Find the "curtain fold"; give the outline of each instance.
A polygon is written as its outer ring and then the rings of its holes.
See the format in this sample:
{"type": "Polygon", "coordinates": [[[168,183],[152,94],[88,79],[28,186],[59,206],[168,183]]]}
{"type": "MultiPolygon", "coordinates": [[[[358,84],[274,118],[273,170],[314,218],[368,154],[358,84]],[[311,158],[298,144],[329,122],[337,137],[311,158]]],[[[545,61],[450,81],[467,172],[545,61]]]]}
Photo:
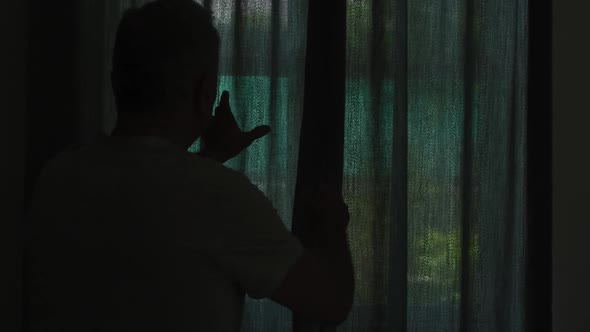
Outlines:
{"type": "MultiPolygon", "coordinates": [[[[338,1],[314,1],[309,3],[308,14],[305,77],[305,91],[303,120],[301,130],[292,230],[294,234],[300,238],[305,247],[310,247],[309,240],[314,231],[314,224],[318,222],[306,208],[313,204],[321,182],[336,191],[342,191],[344,142],[344,122],[346,86],[345,82],[346,54],[346,0],[338,1]]],[[[335,326],[324,326],[305,321],[294,314],[293,331],[300,332],[323,331],[335,331],[335,326]]]]}

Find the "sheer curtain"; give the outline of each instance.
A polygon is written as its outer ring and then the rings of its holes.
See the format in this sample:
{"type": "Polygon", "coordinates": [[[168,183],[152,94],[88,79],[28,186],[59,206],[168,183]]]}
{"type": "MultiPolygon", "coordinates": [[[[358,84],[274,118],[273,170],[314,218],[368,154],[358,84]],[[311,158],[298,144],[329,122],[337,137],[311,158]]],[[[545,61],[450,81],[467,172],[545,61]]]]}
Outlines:
{"type": "Polygon", "coordinates": [[[344,191],[351,208],[350,237],[357,281],[355,310],[341,331],[522,331],[524,310],[525,198],[527,67],[527,0],[424,0],[418,1],[348,0],[346,121],[344,191]]]}
{"type": "MultiPolygon", "coordinates": [[[[338,331],[522,331],[524,322],[525,186],[527,63],[527,0],[347,0],[345,126],[343,191],[351,212],[350,240],[356,275],[355,305],[351,316],[338,331]]],[[[307,25],[307,0],[199,0],[203,5],[212,9],[222,42],[219,91],[230,90],[232,107],[241,126],[247,129],[266,123],[273,128],[272,134],[251,146],[245,153],[227,165],[244,172],[273,202],[287,226],[291,226],[303,101],[307,25]]],[[[109,81],[110,54],[118,21],[125,8],[142,5],[146,0],[97,1],[87,0],[79,4],[78,125],[78,139],[84,141],[111,130],[116,119],[109,81]]],[[[291,312],[266,300],[247,300],[242,331],[291,331],[291,312]]]]}

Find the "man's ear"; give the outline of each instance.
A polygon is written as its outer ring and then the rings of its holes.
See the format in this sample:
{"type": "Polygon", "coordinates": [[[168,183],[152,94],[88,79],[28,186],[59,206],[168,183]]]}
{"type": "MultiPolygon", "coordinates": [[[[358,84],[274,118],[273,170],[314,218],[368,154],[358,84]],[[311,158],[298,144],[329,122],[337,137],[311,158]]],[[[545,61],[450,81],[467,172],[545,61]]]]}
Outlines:
{"type": "Polygon", "coordinates": [[[208,128],[213,117],[213,108],[216,96],[216,82],[214,88],[211,88],[211,78],[206,74],[202,74],[193,76],[193,111],[199,125],[199,136],[208,128]]]}

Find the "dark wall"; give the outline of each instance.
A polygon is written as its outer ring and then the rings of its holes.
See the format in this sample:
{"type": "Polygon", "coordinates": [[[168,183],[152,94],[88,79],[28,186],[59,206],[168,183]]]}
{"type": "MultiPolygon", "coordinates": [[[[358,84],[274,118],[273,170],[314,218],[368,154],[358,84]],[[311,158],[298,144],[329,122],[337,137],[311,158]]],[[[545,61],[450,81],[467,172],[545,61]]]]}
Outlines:
{"type": "Polygon", "coordinates": [[[29,15],[30,21],[28,37],[29,41],[28,54],[29,61],[28,76],[28,134],[25,183],[25,194],[28,199],[36,177],[45,162],[66,146],[71,143],[74,135],[74,123],[77,101],[77,96],[75,83],[77,58],[76,0],[53,1],[31,0],[29,7],[29,15]]]}
{"type": "Polygon", "coordinates": [[[590,123],[588,99],[590,92],[590,72],[588,42],[588,33],[590,29],[589,10],[587,2],[575,0],[554,0],[554,56],[553,84],[554,94],[553,126],[554,130],[554,172],[553,269],[554,331],[563,332],[590,331],[590,142],[590,123]]]}
{"type": "Polygon", "coordinates": [[[9,271],[14,271],[14,279],[10,275],[8,280],[16,280],[16,286],[11,282],[7,291],[1,294],[15,294],[4,298],[16,299],[16,307],[13,303],[5,308],[15,308],[14,314],[10,310],[6,316],[10,320],[0,326],[0,331],[19,331],[22,314],[22,274],[21,225],[25,209],[36,177],[46,161],[71,142],[73,137],[73,123],[76,101],[74,81],[76,58],[76,22],[75,7],[76,1],[9,0],[1,2],[2,24],[3,43],[8,40],[8,52],[1,52],[8,55],[10,60],[1,62],[3,67],[2,88],[5,93],[0,100],[3,121],[7,128],[1,131],[8,134],[1,141],[12,149],[3,149],[2,167],[16,165],[9,171],[2,170],[2,175],[7,176],[7,181],[3,181],[0,187],[9,194],[2,194],[2,200],[9,208],[9,215],[2,213],[0,220],[5,224],[9,224],[10,231],[0,233],[10,235],[10,240],[1,243],[12,243],[11,249],[2,252],[16,253],[16,264],[11,264],[9,271]]]}
{"type": "Polygon", "coordinates": [[[2,280],[0,292],[0,301],[4,312],[0,316],[0,331],[16,331],[19,325],[20,313],[20,254],[18,236],[18,225],[22,215],[23,197],[25,134],[25,121],[27,100],[26,93],[27,77],[26,73],[27,51],[27,0],[2,0],[0,4],[0,39],[2,47],[0,54],[0,110],[1,114],[0,127],[0,226],[0,256],[2,280]]]}

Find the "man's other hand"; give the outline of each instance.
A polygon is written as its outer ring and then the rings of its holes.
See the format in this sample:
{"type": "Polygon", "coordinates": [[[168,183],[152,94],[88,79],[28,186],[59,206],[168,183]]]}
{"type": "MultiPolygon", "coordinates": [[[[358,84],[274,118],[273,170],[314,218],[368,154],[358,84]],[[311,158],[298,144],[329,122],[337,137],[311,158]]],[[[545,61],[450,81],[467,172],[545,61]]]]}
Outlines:
{"type": "Polygon", "coordinates": [[[304,234],[303,242],[312,248],[324,245],[332,238],[345,237],[350,219],[349,209],[347,204],[343,201],[342,193],[336,189],[324,183],[320,183],[318,190],[313,197],[310,205],[312,217],[308,222],[310,223],[307,234],[304,234]]]}

